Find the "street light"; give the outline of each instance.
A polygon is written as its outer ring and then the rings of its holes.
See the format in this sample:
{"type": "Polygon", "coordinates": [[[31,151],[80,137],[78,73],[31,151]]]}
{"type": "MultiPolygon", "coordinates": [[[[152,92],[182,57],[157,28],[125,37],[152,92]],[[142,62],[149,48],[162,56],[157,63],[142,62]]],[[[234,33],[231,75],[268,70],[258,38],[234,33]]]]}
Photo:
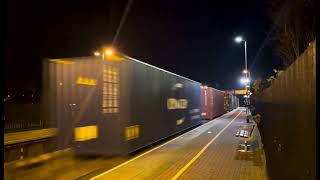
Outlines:
{"type": "Polygon", "coordinates": [[[237,36],[235,39],[235,42],[239,43],[243,41],[242,37],[241,36],[237,36]]]}
{"type": "MultiPolygon", "coordinates": [[[[245,69],[242,71],[242,73],[247,75],[248,73],[248,77],[251,82],[251,78],[250,71],[249,71],[245,69]]],[[[249,85],[248,89],[250,87],[249,85]]]]}
{"type": "MultiPolygon", "coordinates": [[[[242,72],[246,74],[246,78],[248,78],[248,74],[247,63],[247,44],[246,40],[244,40],[241,36],[238,36],[235,38],[235,42],[240,43],[244,41],[245,49],[245,70],[242,72]]],[[[246,89],[247,91],[247,88],[246,89]]]]}
{"type": "MultiPolygon", "coordinates": [[[[247,44],[246,40],[244,40],[241,36],[237,36],[235,39],[235,42],[240,43],[244,41],[245,49],[245,73],[247,74],[248,70],[247,69],[247,44]]],[[[247,75],[245,76],[247,77],[247,75]]]]}
{"type": "Polygon", "coordinates": [[[94,53],[95,56],[100,56],[100,52],[97,51],[95,52],[94,53]]]}
{"type": "Polygon", "coordinates": [[[113,55],[113,50],[110,48],[109,48],[105,50],[105,54],[109,56],[113,55]]]}
{"type": "Polygon", "coordinates": [[[250,83],[250,79],[246,78],[247,77],[243,77],[240,79],[240,83],[246,85],[249,83],[250,83]]]}
{"type": "MultiPolygon", "coordinates": [[[[245,84],[245,88],[247,95],[248,93],[248,87],[250,90],[250,77],[249,75],[249,80],[248,78],[248,74],[250,74],[250,73],[247,68],[247,41],[242,38],[241,36],[238,36],[234,39],[236,43],[240,43],[244,41],[245,51],[245,70],[243,72],[246,76],[247,81],[246,79],[245,81],[246,82],[245,84]],[[247,84],[248,83],[249,83],[249,85],[247,84]]],[[[246,108],[247,114],[248,112],[246,108]]],[[[247,122],[249,122],[248,120],[247,118],[247,122]]]]}
{"type": "Polygon", "coordinates": [[[98,57],[98,56],[102,56],[102,59],[104,59],[105,55],[108,56],[113,56],[114,54],[114,49],[112,48],[107,48],[103,49],[100,53],[99,51],[95,51],[93,54],[98,57]]]}

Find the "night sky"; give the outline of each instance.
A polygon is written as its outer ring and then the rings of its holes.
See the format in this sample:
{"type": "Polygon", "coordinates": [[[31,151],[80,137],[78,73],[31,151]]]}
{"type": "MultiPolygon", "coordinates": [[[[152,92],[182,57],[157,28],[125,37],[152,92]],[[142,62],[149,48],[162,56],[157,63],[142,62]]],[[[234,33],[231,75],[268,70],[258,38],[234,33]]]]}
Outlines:
{"type": "MultiPolygon", "coordinates": [[[[133,0],[131,8],[116,44],[116,48],[126,54],[145,62],[222,90],[229,89],[241,89],[238,80],[244,67],[244,45],[234,43],[234,37],[238,35],[245,37],[248,42],[248,65],[252,64],[253,60],[271,28],[269,19],[267,15],[267,3],[261,0],[241,1],[211,1],[207,0],[185,1],[163,0],[159,1],[151,0],[133,0]]],[[[102,47],[110,45],[124,10],[127,1],[121,0],[97,1],[93,0],[37,1],[25,1],[11,0],[6,2],[5,43],[5,93],[14,93],[24,89],[33,89],[40,93],[41,81],[41,59],[45,57],[52,58],[83,56],[92,55],[93,51],[102,47]]],[[[273,67],[280,63],[272,55],[270,46],[262,49],[262,50],[253,67],[252,72],[253,79],[270,74],[273,67]]]]}

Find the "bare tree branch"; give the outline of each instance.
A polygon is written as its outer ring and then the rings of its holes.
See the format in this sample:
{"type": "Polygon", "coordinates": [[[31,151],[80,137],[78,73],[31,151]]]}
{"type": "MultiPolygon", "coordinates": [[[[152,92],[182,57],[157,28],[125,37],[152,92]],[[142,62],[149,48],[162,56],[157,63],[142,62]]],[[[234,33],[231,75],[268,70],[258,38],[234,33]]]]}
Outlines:
{"type": "Polygon", "coordinates": [[[285,66],[289,65],[297,59],[302,51],[306,48],[311,41],[315,39],[315,30],[314,3],[310,0],[290,0],[290,3],[284,4],[284,1],[280,0],[269,0],[269,14],[275,28],[273,36],[272,41],[274,45],[274,51],[280,58],[285,66]]]}

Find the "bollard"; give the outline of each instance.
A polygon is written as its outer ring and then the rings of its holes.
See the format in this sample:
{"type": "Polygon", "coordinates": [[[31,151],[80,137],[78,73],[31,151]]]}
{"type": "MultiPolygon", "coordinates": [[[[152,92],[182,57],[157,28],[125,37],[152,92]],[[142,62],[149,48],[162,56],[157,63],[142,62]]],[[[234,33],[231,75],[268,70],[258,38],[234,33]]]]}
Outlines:
{"type": "Polygon", "coordinates": [[[247,152],[248,151],[247,146],[247,141],[245,141],[245,152],[247,152]]]}

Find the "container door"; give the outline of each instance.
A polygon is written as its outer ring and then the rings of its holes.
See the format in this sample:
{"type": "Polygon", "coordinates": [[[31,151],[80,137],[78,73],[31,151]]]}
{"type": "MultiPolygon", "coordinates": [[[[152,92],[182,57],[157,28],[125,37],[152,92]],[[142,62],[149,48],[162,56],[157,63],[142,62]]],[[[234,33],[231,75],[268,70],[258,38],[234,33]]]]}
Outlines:
{"type": "Polygon", "coordinates": [[[73,72],[70,72],[71,86],[70,92],[73,92],[68,96],[72,97],[72,101],[69,102],[70,107],[69,112],[71,114],[71,118],[68,120],[72,122],[72,130],[70,135],[75,143],[76,147],[87,150],[89,149],[94,152],[97,145],[99,134],[99,128],[98,124],[101,118],[101,85],[100,81],[102,70],[99,61],[95,59],[86,58],[85,60],[79,60],[73,72]]]}
{"type": "Polygon", "coordinates": [[[46,89],[45,87],[46,100],[43,102],[46,107],[46,116],[52,124],[53,127],[57,127],[57,145],[58,149],[62,149],[69,148],[72,142],[72,127],[71,125],[72,113],[70,113],[70,108],[74,108],[69,104],[72,104],[72,96],[70,96],[72,87],[72,83],[70,77],[70,72],[73,72],[74,67],[75,63],[73,61],[61,60],[50,60],[47,62],[47,67],[44,72],[48,78],[46,78],[44,82],[46,89]]]}

